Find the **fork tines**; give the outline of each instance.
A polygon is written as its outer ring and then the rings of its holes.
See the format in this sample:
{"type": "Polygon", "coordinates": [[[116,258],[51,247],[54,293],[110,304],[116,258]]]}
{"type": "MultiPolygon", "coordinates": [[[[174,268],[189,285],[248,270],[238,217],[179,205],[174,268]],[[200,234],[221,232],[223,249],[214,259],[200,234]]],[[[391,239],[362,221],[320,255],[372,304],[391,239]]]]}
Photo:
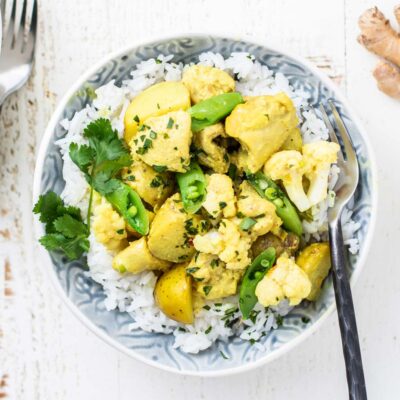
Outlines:
{"type": "Polygon", "coordinates": [[[13,49],[21,49],[21,52],[24,52],[30,36],[30,32],[34,33],[36,29],[37,19],[37,4],[36,0],[3,0],[1,4],[2,23],[3,27],[2,32],[2,47],[13,49]]]}

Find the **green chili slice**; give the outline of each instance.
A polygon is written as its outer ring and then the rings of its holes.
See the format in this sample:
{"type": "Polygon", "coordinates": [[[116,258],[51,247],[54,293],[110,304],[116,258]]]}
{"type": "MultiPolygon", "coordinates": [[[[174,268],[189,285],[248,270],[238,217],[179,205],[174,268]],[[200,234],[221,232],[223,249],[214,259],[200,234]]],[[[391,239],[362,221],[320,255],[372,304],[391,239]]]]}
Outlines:
{"type": "Polygon", "coordinates": [[[188,111],[192,119],[192,132],[198,132],[206,127],[216,123],[231,113],[234,108],[239,104],[244,102],[241,94],[237,92],[233,92],[231,93],[226,93],[212,97],[198,103],[190,108],[188,111]]]}
{"type": "Polygon", "coordinates": [[[262,197],[272,202],[275,206],[277,215],[282,219],[283,227],[289,231],[294,233],[300,237],[303,231],[303,230],[301,221],[296,209],[286,195],[273,180],[269,178],[260,172],[253,174],[246,173],[249,182],[258,193],[262,197]]]}
{"type": "Polygon", "coordinates": [[[183,206],[186,212],[193,214],[200,208],[202,204],[205,199],[206,191],[206,182],[204,174],[201,168],[196,162],[192,161],[190,165],[189,170],[184,173],[177,173],[176,176],[181,195],[183,206]]]}
{"type": "Polygon", "coordinates": [[[123,217],[127,221],[129,225],[139,233],[143,235],[147,235],[149,231],[149,220],[148,213],[144,206],[140,197],[134,190],[127,185],[121,182],[116,190],[105,197],[112,205],[123,217]]]}
{"type": "Polygon", "coordinates": [[[258,284],[272,266],[275,264],[276,252],[274,248],[270,247],[256,257],[246,271],[241,284],[239,295],[239,307],[244,319],[249,319],[250,314],[257,302],[257,298],[255,292],[258,284]]]}

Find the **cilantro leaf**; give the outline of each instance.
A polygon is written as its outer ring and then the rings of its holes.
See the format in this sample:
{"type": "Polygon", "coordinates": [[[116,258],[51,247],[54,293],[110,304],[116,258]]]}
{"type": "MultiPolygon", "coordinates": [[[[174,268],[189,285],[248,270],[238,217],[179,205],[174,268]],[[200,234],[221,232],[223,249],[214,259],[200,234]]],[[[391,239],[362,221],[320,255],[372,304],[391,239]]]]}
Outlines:
{"type": "Polygon", "coordinates": [[[85,175],[86,179],[91,186],[102,195],[107,195],[115,190],[117,183],[114,178],[119,173],[122,168],[130,166],[132,161],[129,151],[122,140],[118,136],[117,131],[113,129],[110,121],[104,118],[100,118],[88,124],[84,130],[83,135],[89,140],[89,145],[79,145],[75,143],[71,143],[69,150],[70,157],[85,175]]]}
{"type": "Polygon", "coordinates": [[[46,224],[46,234],[38,241],[48,250],[62,250],[70,260],[78,259],[84,252],[89,250],[89,242],[88,238],[89,232],[87,225],[83,223],[79,208],[73,207],[66,207],[62,199],[55,193],[51,191],[40,196],[38,201],[35,205],[33,211],[35,214],[39,214],[40,221],[46,224]]]}

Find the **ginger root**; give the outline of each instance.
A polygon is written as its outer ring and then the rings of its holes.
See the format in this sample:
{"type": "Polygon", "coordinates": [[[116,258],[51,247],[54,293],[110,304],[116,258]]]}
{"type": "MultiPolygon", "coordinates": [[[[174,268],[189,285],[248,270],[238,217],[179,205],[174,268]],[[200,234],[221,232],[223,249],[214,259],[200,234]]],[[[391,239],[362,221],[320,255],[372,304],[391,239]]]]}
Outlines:
{"type": "Polygon", "coordinates": [[[400,69],[390,63],[386,61],[380,61],[377,65],[373,72],[373,75],[377,81],[378,88],[383,92],[392,97],[400,100],[400,69]]]}
{"type": "MultiPolygon", "coordinates": [[[[358,37],[358,41],[368,50],[385,59],[385,61],[380,61],[372,73],[377,81],[378,88],[383,92],[392,97],[400,100],[400,34],[391,26],[389,21],[376,6],[365,11],[359,18],[359,25],[361,33],[358,37]]],[[[400,4],[394,8],[394,14],[397,21],[400,25],[400,4]]]]}

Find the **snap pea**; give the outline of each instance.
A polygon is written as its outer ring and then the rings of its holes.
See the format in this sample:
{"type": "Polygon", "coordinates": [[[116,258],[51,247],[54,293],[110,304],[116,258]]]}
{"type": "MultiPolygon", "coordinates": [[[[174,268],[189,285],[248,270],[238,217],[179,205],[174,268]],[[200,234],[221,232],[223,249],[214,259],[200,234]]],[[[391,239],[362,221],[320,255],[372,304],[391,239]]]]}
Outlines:
{"type": "Polygon", "coordinates": [[[127,221],[129,225],[139,233],[143,235],[147,235],[149,230],[149,220],[148,213],[144,206],[140,197],[134,190],[124,183],[120,182],[118,188],[113,192],[107,195],[106,198],[112,205],[123,217],[127,221]]]}
{"type": "Polygon", "coordinates": [[[180,191],[183,205],[184,209],[189,213],[195,213],[201,206],[205,198],[206,190],[206,182],[204,174],[201,168],[196,162],[192,161],[190,165],[189,170],[184,173],[177,173],[176,177],[180,191]]]}
{"type": "Polygon", "coordinates": [[[241,94],[237,92],[230,93],[226,93],[212,97],[198,103],[190,108],[188,111],[192,118],[192,132],[198,132],[206,127],[216,123],[231,113],[236,106],[244,101],[241,94]]]}
{"type": "Polygon", "coordinates": [[[262,197],[272,202],[275,206],[277,215],[282,219],[283,227],[301,237],[303,230],[301,221],[296,209],[285,194],[274,181],[260,172],[253,174],[246,174],[249,182],[258,193],[262,197]]]}
{"type": "Polygon", "coordinates": [[[199,165],[194,160],[190,164],[189,169],[185,172],[176,174],[176,179],[178,182],[179,189],[181,193],[183,207],[188,213],[193,214],[200,208],[206,196],[206,179],[202,170],[199,165]]]}
{"type": "Polygon", "coordinates": [[[275,264],[276,252],[273,247],[270,247],[256,257],[246,271],[241,284],[239,295],[239,307],[244,319],[249,319],[250,314],[257,302],[257,298],[255,292],[258,284],[272,266],[275,264]]]}

